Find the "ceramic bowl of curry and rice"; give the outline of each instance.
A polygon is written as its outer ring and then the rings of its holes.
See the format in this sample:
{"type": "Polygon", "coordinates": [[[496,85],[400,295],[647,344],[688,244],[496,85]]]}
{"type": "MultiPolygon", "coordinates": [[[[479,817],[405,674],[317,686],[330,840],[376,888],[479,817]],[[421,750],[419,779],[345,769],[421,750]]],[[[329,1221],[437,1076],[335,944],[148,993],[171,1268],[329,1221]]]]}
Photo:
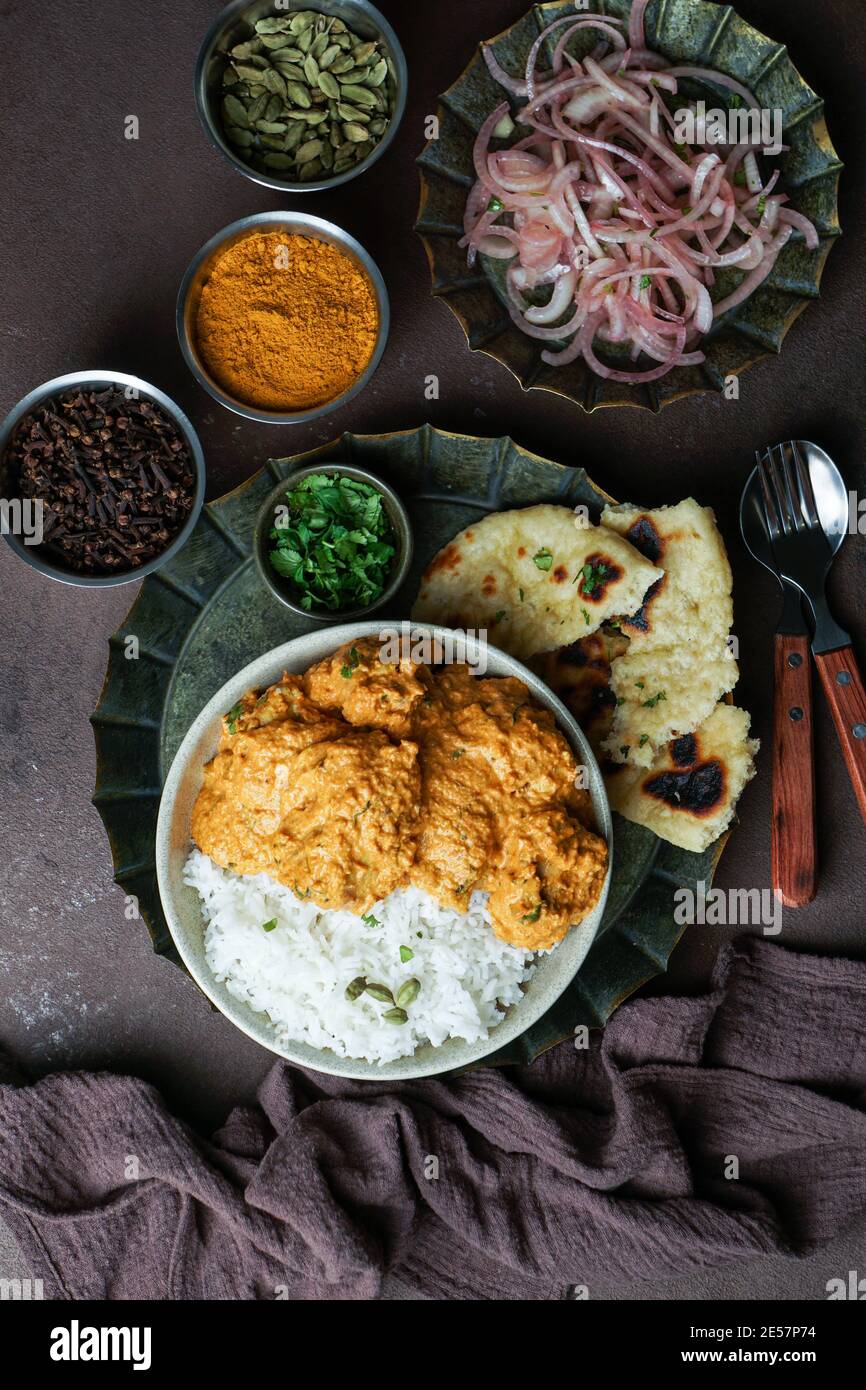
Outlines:
{"type": "Polygon", "coordinates": [[[359,1080],[423,1077],[471,1065],[517,1038],[549,1009],[578,973],[601,923],[611,877],[612,820],[598,765],[575,720],[539,678],[513,658],[472,635],[440,627],[366,622],[312,631],[260,657],[229,680],[193,722],[174,760],[163,791],[157,830],[157,866],[162,903],[176,947],[197,984],[225,1016],[262,1046],[302,1066],[359,1080]]]}
{"type": "Polygon", "coordinates": [[[349,402],[364,389],[378,367],[387,343],[390,320],[389,298],[381,272],[361,243],[334,223],[299,213],[265,212],[233,222],[210,239],[194,257],[180,285],[175,322],[182,353],[196,380],[223,406],[252,420],[281,425],[307,422],[349,402]]]}

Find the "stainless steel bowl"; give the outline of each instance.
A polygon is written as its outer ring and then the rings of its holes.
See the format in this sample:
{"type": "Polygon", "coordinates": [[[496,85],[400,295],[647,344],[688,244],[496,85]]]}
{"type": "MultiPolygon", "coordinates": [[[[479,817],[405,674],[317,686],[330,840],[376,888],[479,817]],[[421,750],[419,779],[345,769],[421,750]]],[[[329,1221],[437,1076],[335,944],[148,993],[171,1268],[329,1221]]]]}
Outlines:
{"type": "Polygon", "coordinates": [[[380,478],[364,469],[337,462],[310,465],[287,475],[269,494],[259,511],[253,541],[253,552],[259,576],[279,601],[299,616],[321,623],[336,623],[360,620],[385,607],[394,597],[407,577],[413,556],[413,531],[407,510],[395,491],[380,478]],[[386,585],[379,597],[369,604],[359,608],[334,611],[320,608],[308,610],[303,608],[290,581],[279,576],[270,563],[270,533],[274,525],[276,508],[285,502],[286,496],[306,478],[316,474],[341,475],[366,484],[380,493],[394,532],[396,551],[386,585]]]}
{"type": "Polygon", "coordinates": [[[41,547],[25,545],[17,536],[6,534],[4,538],[17,555],[42,574],[65,584],[90,588],[107,588],[138,581],[161,567],[181,549],[195,528],[203,504],[206,478],[205,459],[198,437],[190,421],[173,400],[158,388],[138,377],[117,372],[93,370],[69,373],[55,378],[29,392],[8,415],[0,428],[0,496],[10,499],[18,494],[10,484],[6,463],[6,453],[13,434],[20,422],[46,399],[77,388],[100,389],[110,385],[137,391],[143,397],[159,405],[178,427],[186,442],[195,467],[196,483],[193,505],[186,523],[162,553],[142,565],[123,572],[97,576],[82,574],[46,557],[41,547]]]}
{"type": "Polygon", "coordinates": [[[396,35],[385,17],[368,0],[318,0],[292,0],[291,6],[281,7],[280,13],[302,10],[312,10],[341,19],[363,39],[380,39],[393,63],[396,75],[394,109],[389,127],[378,144],[361,163],[338,175],[307,182],[288,182],[255,170],[243,162],[224,138],[219,108],[222,98],[222,76],[225,64],[222,54],[225,49],[249,38],[258,19],[274,13],[274,5],[267,0],[233,0],[215,20],[200,49],[195,76],[195,97],[200,120],[212,144],[234,168],[251,180],[282,192],[305,193],[333,188],[355,178],[368,169],[382,156],[393,140],[405,110],[408,81],[406,58],[396,35]]]}
{"type": "Polygon", "coordinates": [[[376,264],[356,239],[336,225],[322,219],[299,213],[266,212],[247,217],[227,226],[203,246],[190,265],[182,281],[177,302],[177,331],[183,356],[196,379],[218,402],[238,414],[258,422],[282,425],[305,422],[326,414],[351,400],[365,387],[378,366],[386,346],[390,322],[389,299],[383,278],[376,264]],[[261,410],[228,394],[209,373],[199,353],[196,340],[195,325],[202,290],[216,258],[231,245],[254,232],[279,231],[315,238],[337,247],[364,271],[372,283],[376,296],[379,318],[377,342],[367,368],[349,389],[333,400],[312,408],[295,412],[282,412],[261,410]]]}

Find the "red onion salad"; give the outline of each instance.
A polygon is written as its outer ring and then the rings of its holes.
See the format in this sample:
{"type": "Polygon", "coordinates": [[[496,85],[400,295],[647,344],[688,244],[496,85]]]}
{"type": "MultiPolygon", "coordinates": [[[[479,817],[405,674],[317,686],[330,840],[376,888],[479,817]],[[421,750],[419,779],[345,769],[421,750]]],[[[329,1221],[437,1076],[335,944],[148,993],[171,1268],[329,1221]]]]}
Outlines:
{"type": "Polygon", "coordinates": [[[749,143],[714,146],[678,143],[675,120],[662,95],[677,93],[680,77],[695,78],[728,90],[739,102],[756,109],[756,98],[736,80],[708,69],[674,66],[646,47],[643,16],[648,0],[634,0],[627,33],[622,20],[580,12],[549,25],[534,42],[521,80],[505,72],[489,49],[482,48],[490,73],[519,105],[514,118],[532,132],[507,148],[491,150],[491,141],[509,139],[516,129],[506,100],[491,113],[478,134],[473,155],[477,179],[466,204],[463,240],[471,266],[479,253],[505,261],[511,318],[522,331],[543,343],[570,341],[564,350],[543,350],[543,361],[559,366],[581,358],[598,376],[622,383],[650,383],[677,367],[703,363],[700,343],[717,318],[746,300],[771,272],[781,250],[796,229],[814,249],[819,239],[812,222],[787,207],[787,195],[776,190],[778,171],[764,182],[749,143]],[[613,369],[596,356],[596,344],[609,344],[635,364],[641,356],[657,364],[646,370],[613,369]],[[713,303],[710,293],[718,268],[737,267],[745,277],[733,292],[713,303]],[[590,55],[579,61],[566,50],[571,37],[587,29],[599,40],[590,55]],[[538,62],[543,43],[556,33],[552,67],[541,72],[538,62]],[[525,296],[549,284],[549,301],[534,305],[525,296]]]}

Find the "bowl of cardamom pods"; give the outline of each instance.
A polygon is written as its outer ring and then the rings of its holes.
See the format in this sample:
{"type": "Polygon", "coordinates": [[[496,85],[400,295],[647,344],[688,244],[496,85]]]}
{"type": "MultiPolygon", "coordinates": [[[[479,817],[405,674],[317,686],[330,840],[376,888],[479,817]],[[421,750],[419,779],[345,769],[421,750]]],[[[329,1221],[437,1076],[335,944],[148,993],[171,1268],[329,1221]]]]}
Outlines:
{"type": "Polygon", "coordinates": [[[200,119],[212,143],[238,171],[258,183],[285,192],[322,191],[359,176],[381,157],[393,139],[406,107],[407,65],[399,40],[383,15],[366,0],[332,0],[320,6],[271,3],[263,0],[234,0],[218,17],[201,45],[194,82],[200,119]]]}

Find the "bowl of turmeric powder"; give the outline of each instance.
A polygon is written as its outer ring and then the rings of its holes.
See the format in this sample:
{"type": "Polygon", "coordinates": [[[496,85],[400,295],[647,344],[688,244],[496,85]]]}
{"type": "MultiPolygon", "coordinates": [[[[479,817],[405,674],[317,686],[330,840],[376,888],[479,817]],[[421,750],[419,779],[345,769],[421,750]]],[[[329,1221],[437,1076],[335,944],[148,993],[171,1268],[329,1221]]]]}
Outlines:
{"type": "Polygon", "coordinates": [[[345,404],[362,390],[378,367],[386,345],[390,320],[389,301],[382,274],[368,253],[353,237],[331,222],[301,214],[266,211],[230,224],[202,247],[187,270],[178,295],[177,330],[183,356],[198,382],[223,406],[252,420],[281,425],[306,422],[345,404]]]}

